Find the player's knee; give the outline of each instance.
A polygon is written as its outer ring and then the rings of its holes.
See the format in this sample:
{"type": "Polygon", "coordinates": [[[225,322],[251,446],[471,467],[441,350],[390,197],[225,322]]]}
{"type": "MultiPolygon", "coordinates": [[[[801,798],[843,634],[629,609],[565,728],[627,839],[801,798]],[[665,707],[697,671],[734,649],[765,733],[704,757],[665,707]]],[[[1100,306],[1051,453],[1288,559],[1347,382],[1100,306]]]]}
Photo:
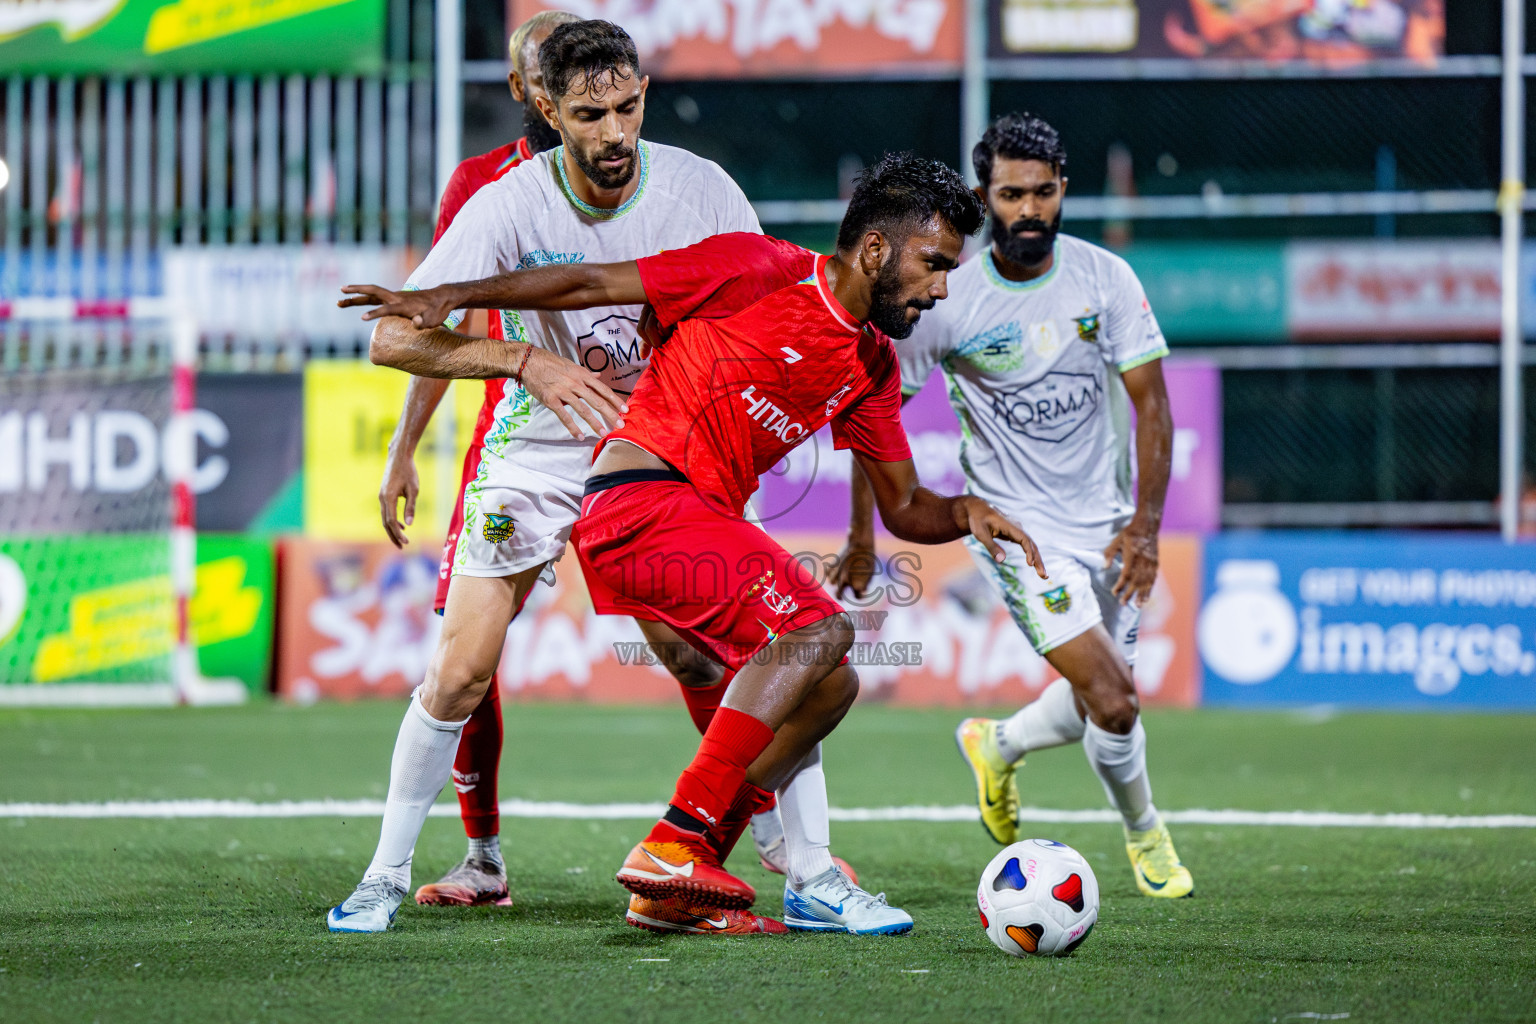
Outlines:
{"type": "Polygon", "coordinates": [[[820,684],[826,689],[829,702],[835,704],[839,712],[839,718],[851,708],[857,697],[860,689],[860,683],[856,672],[850,664],[837,666],[820,684]]]}
{"type": "Polygon", "coordinates": [[[1101,727],[1111,733],[1123,735],[1132,731],[1139,714],[1139,701],[1129,669],[1119,666],[1116,671],[1106,672],[1095,684],[1091,710],[1095,721],[1101,727]]]}

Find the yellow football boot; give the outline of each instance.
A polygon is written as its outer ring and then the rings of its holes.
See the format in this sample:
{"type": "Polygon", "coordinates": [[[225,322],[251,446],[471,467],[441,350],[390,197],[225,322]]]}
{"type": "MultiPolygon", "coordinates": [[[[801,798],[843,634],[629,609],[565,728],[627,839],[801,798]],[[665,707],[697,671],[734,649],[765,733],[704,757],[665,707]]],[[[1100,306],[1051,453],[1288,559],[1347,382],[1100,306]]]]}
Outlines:
{"type": "Polygon", "coordinates": [[[1176,898],[1193,895],[1194,885],[1191,874],[1181,863],[1166,827],[1159,821],[1154,828],[1144,831],[1125,829],[1127,850],[1140,891],[1147,897],[1176,898]]]}
{"type": "Polygon", "coordinates": [[[977,789],[977,800],[983,826],[997,843],[1007,845],[1017,841],[1019,798],[1015,775],[1015,765],[1006,761],[999,751],[996,739],[997,721],[983,718],[970,718],[961,722],[955,733],[957,746],[973,773],[977,789]]]}

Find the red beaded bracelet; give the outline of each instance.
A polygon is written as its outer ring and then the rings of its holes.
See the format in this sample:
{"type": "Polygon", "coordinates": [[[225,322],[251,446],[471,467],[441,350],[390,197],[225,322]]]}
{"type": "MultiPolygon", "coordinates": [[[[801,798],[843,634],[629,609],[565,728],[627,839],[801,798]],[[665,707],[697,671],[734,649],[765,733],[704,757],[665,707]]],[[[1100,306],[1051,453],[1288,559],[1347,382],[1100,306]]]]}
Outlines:
{"type": "Polygon", "coordinates": [[[522,377],[530,358],[533,346],[530,342],[525,345],[525,351],[520,364],[513,378],[518,386],[522,387],[522,377]]]}

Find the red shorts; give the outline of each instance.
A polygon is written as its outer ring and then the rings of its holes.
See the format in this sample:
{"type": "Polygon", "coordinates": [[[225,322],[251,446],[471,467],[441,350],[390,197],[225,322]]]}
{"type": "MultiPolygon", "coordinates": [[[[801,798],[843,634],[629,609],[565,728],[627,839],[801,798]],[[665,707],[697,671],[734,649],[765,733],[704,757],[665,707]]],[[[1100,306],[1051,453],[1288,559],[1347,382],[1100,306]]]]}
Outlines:
{"type": "MultiPolygon", "coordinates": [[[[463,526],[463,508],[465,491],[478,474],[483,452],[481,441],[495,421],[495,409],[503,396],[504,380],[487,380],[484,399],[477,420],[473,436],[464,457],[461,472],[460,488],[451,515],[449,530],[444,543],[433,607],[441,615],[446,605],[457,540],[463,526]]],[[[451,389],[444,400],[453,401],[451,389]]],[[[492,329],[492,337],[499,336],[499,330],[492,329]]]]}
{"type": "MultiPolygon", "coordinates": [[[[650,481],[624,484],[587,497],[572,538],[596,611],[664,622],[697,649],[735,671],[752,661],[792,656],[786,648],[776,655],[765,650],[780,636],[844,612],[842,607],[823,590],[811,572],[759,527],[715,510],[686,482],[650,481]]],[[[803,660],[819,653],[811,649],[795,653],[803,660]]]]}

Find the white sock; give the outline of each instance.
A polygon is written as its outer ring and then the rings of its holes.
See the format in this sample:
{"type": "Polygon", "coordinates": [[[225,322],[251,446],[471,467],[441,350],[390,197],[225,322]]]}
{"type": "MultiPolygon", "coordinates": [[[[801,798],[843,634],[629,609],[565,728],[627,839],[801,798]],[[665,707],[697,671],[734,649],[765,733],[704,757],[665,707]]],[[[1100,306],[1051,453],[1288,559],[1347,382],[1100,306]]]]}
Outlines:
{"type": "Polygon", "coordinates": [[[413,694],[399,731],[391,762],[389,787],[378,846],[364,878],[386,877],[402,888],[409,888],[411,860],[415,844],[430,808],[449,779],[461,732],[468,719],[458,722],[441,722],[431,717],[421,705],[419,695],[413,694]]]}
{"type": "Polygon", "coordinates": [[[1082,739],[1084,734],[1084,719],[1078,714],[1071,684],[1063,677],[1053,682],[1032,702],[999,724],[997,735],[999,749],[1005,759],[1013,764],[1032,751],[1065,745],[1082,739]]]}
{"type": "Polygon", "coordinates": [[[827,797],[821,747],[819,742],[802,762],[795,775],[778,790],[778,805],[785,838],[789,882],[797,889],[808,880],[829,870],[834,866],[829,852],[830,834],[827,797]]]}
{"type": "Polygon", "coordinates": [[[1109,801],[1122,816],[1127,827],[1134,830],[1145,830],[1154,827],[1158,820],[1147,775],[1145,749],[1145,733],[1139,716],[1131,731],[1124,735],[1113,734],[1088,721],[1083,737],[1084,749],[1090,764],[1102,783],[1109,801]]]}
{"type": "Polygon", "coordinates": [[[470,859],[493,865],[503,871],[505,867],[499,844],[499,834],[481,838],[472,837],[468,838],[468,851],[467,855],[470,859]]]}

